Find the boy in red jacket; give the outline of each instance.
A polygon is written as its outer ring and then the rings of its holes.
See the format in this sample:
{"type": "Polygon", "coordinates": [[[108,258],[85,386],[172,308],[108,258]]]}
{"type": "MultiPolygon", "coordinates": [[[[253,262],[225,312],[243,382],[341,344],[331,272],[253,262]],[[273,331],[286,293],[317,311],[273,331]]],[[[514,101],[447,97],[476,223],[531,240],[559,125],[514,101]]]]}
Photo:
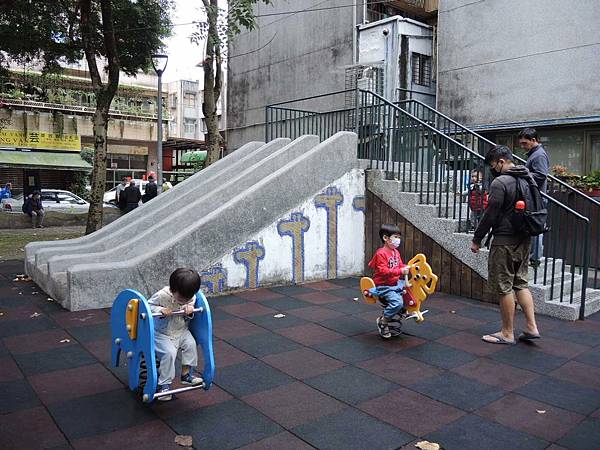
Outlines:
{"type": "Polygon", "coordinates": [[[400,229],[395,225],[383,224],[379,232],[379,235],[384,245],[377,250],[368,265],[374,271],[373,280],[376,286],[376,293],[380,302],[384,305],[383,315],[377,319],[377,325],[381,336],[387,339],[392,336],[388,324],[396,314],[400,313],[404,306],[404,304],[401,293],[404,287],[404,283],[401,277],[409,272],[409,268],[404,264],[398,250],[401,240],[400,238],[401,234],[400,229]]]}

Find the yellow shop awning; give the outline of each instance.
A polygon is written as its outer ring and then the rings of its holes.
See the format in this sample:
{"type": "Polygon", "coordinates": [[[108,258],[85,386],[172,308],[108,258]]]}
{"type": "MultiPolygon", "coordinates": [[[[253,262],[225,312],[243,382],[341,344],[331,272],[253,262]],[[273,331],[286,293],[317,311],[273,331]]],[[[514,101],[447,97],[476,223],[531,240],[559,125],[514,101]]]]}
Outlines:
{"type": "Polygon", "coordinates": [[[32,151],[28,152],[4,150],[0,150],[0,167],[15,167],[35,169],[74,170],[72,171],[92,171],[92,166],[81,158],[79,153],[42,152],[36,152],[32,151]]]}

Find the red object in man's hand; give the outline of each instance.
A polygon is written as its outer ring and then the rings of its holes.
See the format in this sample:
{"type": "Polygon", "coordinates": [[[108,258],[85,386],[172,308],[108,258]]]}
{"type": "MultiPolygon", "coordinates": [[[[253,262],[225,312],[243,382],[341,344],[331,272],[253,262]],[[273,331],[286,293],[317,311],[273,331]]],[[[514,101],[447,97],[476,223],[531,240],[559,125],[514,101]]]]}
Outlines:
{"type": "Polygon", "coordinates": [[[515,205],[515,209],[520,210],[525,210],[525,202],[521,200],[518,200],[515,205]]]}

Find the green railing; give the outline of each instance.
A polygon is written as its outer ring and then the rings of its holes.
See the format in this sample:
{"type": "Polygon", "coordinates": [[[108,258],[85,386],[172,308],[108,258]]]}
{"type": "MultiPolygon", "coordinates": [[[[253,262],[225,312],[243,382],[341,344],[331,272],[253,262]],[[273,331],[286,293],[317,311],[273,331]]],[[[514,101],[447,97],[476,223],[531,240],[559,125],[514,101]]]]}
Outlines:
{"type": "MultiPolygon", "coordinates": [[[[476,211],[483,209],[483,195],[473,199],[469,192],[471,186],[469,175],[472,169],[484,170],[483,144],[477,143],[476,149],[468,144],[473,135],[466,129],[456,128],[454,135],[443,129],[438,129],[432,113],[430,120],[424,120],[373,92],[359,90],[353,107],[340,108],[339,96],[349,91],[339,91],[267,106],[265,139],[269,141],[278,137],[296,138],[304,134],[318,135],[322,141],[341,131],[355,131],[358,136],[358,158],[369,160],[370,168],[383,170],[387,178],[397,180],[404,192],[418,193],[420,202],[435,206],[440,217],[457,220],[457,232],[470,232],[476,224],[479,215],[476,211]]],[[[542,268],[534,271],[534,283],[549,287],[551,299],[558,298],[559,302],[580,303],[580,319],[584,318],[587,281],[589,258],[590,221],[583,215],[547,195],[550,231],[544,237],[544,243],[554,256],[545,258],[542,268]],[[576,239],[561,239],[569,229],[576,239]]]]}
{"type": "MultiPolygon", "coordinates": [[[[590,269],[588,275],[589,280],[594,288],[600,288],[600,202],[552,175],[548,175],[547,193],[557,201],[566,205],[580,214],[590,219],[590,244],[588,249],[590,258],[590,269]]],[[[412,99],[398,102],[398,106],[419,119],[431,125],[479,154],[484,155],[487,149],[496,144],[424,103],[417,100],[412,99]]],[[[566,236],[568,240],[575,240],[581,238],[573,230],[566,228],[562,236],[566,236]]],[[[545,254],[550,257],[555,255],[551,248],[546,247],[545,254]]],[[[524,165],[525,160],[516,155],[516,159],[524,165]]],[[[565,259],[565,263],[570,264],[572,259],[570,256],[565,259]]]]}

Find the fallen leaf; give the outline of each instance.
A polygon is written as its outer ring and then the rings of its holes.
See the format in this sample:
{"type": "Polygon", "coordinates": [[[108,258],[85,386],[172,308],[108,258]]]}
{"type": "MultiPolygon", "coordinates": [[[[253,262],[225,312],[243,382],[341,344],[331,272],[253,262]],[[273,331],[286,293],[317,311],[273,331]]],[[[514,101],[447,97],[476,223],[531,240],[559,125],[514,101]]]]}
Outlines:
{"type": "Polygon", "coordinates": [[[441,448],[439,444],[427,441],[420,441],[415,444],[415,448],[416,447],[422,450],[440,450],[441,448]]]}
{"type": "Polygon", "coordinates": [[[546,410],[537,410],[535,411],[539,414],[545,414],[546,412],[546,410]]]}
{"type": "Polygon", "coordinates": [[[191,447],[193,442],[192,437],[193,436],[185,435],[178,435],[176,436],[175,437],[175,443],[183,447],[191,447]]]}
{"type": "Polygon", "coordinates": [[[451,310],[450,313],[452,314],[456,314],[456,311],[455,310],[451,310]]]}
{"type": "Polygon", "coordinates": [[[23,293],[22,292],[18,292],[18,295],[23,295],[23,293]]]}
{"type": "Polygon", "coordinates": [[[52,302],[55,300],[49,297],[47,299],[48,302],[52,302]]]}
{"type": "Polygon", "coordinates": [[[276,314],[272,317],[277,318],[283,318],[287,316],[284,314],[279,313],[277,314],[276,314]]]}
{"type": "Polygon", "coordinates": [[[70,339],[63,339],[58,342],[62,343],[67,343],[71,342],[70,339]]]}
{"type": "Polygon", "coordinates": [[[353,300],[354,301],[358,301],[359,300],[358,297],[354,297],[353,300]]]}
{"type": "Polygon", "coordinates": [[[29,316],[31,317],[29,318],[34,318],[39,316],[42,314],[35,312],[29,316]]]}
{"type": "Polygon", "coordinates": [[[3,316],[4,314],[4,312],[0,312],[0,316],[3,316]]]}

